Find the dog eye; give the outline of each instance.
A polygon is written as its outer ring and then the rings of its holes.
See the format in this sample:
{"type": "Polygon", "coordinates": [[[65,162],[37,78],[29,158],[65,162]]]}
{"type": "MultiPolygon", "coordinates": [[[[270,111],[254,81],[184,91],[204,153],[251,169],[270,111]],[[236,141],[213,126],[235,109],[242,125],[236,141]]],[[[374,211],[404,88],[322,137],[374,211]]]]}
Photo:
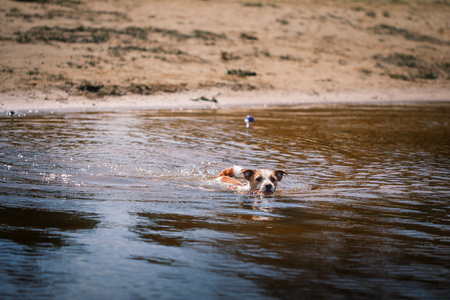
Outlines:
{"type": "Polygon", "coordinates": [[[276,181],[275,177],[271,177],[270,180],[274,183],[276,181]]]}
{"type": "Polygon", "coordinates": [[[262,177],[258,177],[255,179],[257,182],[261,182],[263,180],[262,177]]]}

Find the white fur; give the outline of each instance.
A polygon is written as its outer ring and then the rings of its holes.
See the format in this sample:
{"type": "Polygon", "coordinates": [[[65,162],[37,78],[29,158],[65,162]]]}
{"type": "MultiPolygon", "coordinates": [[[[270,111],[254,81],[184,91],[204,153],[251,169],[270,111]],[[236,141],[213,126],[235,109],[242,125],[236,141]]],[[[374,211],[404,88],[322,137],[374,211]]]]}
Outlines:
{"type": "Polygon", "coordinates": [[[244,169],[240,166],[233,166],[234,177],[235,176],[237,178],[243,178],[243,176],[241,172],[244,169]]]}

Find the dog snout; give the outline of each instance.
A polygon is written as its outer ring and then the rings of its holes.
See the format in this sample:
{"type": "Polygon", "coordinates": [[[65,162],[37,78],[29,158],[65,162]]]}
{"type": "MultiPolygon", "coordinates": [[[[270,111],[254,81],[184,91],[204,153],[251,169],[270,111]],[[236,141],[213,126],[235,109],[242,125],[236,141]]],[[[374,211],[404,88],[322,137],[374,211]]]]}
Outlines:
{"type": "Polygon", "coordinates": [[[265,184],[263,187],[263,191],[262,189],[263,192],[268,193],[274,192],[274,187],[273,185],[268,183],[269,184],[265,184]]]}

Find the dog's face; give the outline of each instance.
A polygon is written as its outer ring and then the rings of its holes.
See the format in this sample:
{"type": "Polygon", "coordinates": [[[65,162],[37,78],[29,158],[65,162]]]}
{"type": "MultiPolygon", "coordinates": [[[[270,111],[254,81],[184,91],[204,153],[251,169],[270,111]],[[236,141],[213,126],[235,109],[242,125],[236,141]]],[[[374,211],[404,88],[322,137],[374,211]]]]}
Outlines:
{"type": "Polygon", "coordinates": [[[274,193],[276,189],[278,182],[282,180],[283,175],[288,174],[282,170],[267,170],[269,169],[256,170],[246,169],[241,172],[246,180],[249,182],[251,191],[261,192],[265,194],[274,193]]]}

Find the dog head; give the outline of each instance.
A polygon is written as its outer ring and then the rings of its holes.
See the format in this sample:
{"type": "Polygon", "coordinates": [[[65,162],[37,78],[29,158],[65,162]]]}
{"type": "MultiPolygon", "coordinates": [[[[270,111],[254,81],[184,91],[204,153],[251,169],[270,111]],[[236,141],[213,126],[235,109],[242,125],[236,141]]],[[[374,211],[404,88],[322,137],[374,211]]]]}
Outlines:
{"type": "Polygon", "coordinates": [[[245,169],[241,171],[241,172],[246,180],[250,183],[250,191],[263,192],[261,193],[267,194],[274,193],[276,189],[278,182],[282,180],[283,175],[288,174],[282,170],[270,170],[266,169],[258,170],[245,169]]]}

